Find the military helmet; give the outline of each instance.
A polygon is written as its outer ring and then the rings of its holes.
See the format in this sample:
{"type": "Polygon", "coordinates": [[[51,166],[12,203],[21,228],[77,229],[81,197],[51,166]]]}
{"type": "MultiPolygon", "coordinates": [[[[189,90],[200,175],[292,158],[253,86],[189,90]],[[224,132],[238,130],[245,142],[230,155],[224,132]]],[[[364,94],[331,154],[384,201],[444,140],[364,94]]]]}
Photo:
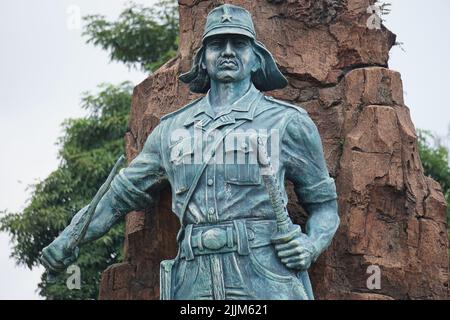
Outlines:
{"type": "Polygon", "coordinates": [[[201,68],[200,64],[205,48],[204,44],[207,39],[212,36],[227,34],[236,34],[246,36],[252,40],[252,44],[258,55],[262,58],[261,69],[252,74],[252,80],[256,88],[262,91],[268,91],[283,88],[287,85],[287,81],[278,68],[272,55],[265,47],[262,43],[256,40],[256,33],[250,12],[243,8],[238,6],[228,4],[224,4],[210,11],[208,15],[202,39],[202,45],[195,55],[192,66],[190,71],[180,76],[180,80],[186,83],[189,83],[191,91],[199,93],[206,93],[210,86],[209,82],[209,78],[201,68]]]}

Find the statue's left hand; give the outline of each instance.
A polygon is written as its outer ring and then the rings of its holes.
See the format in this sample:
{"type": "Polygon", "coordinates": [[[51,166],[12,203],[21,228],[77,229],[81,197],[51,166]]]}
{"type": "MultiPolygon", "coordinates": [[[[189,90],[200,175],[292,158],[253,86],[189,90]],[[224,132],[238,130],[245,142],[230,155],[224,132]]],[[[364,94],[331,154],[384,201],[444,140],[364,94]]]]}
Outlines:
{"type": "Polygon", "coordinates": [[[278,256],[285,265],[289,268],[297,270],[307,270],[311,265],[315,258],[318,253],[317,250],[310,239],[306,234],[301,233],[301,234],[293,239],[286,243],[280,244],[276,244],[275,246],[278,256]]]}

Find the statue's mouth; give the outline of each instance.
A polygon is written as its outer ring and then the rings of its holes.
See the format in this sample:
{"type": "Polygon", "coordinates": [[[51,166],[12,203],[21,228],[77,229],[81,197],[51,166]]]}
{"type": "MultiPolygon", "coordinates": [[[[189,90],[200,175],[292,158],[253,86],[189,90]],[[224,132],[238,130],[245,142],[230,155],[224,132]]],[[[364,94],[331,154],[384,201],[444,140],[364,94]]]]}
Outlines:
{"type": "Polygon", "coordinates": [[[233,60],[227,59],[225,61],[225,59],[221,61],[220,60],[219,65],[220,67],[228,69],[235,69],[237,67],[237,63],[233,60]]]}

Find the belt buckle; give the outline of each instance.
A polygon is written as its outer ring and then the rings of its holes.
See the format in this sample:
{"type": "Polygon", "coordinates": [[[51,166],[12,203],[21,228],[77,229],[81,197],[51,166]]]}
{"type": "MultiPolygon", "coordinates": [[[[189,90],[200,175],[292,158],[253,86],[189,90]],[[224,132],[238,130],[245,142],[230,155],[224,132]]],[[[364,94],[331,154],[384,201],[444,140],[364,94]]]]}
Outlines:
{"type": "Polygon", "coordinates": [[[227,235],[225,230],[220,228],[212,228],[202,233],[201,240],[204,247],[211,250],[217,250],[222,248],[223,247],[227,244],[227,235]]]}

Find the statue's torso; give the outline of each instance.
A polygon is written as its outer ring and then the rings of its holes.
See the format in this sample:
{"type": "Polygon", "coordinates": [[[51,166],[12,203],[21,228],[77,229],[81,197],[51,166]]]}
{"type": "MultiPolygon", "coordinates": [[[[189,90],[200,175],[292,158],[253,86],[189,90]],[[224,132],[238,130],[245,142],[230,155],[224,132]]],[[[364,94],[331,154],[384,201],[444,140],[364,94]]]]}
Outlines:
{"type": "Polygon", "coordinates": [[[202,152],[202,157],[210,150],[211,142],[217,139],[224,131],[240,121],[245,120],[234,132],[234,140],[225,138],[212,159],[205,167],[196,185],[183,219],[183,224],[186,230],[180,243],[180,260],[176,263],[173,290],[175,299],[268,299],[276,297],[283,299],[307,299],[312,297],[304,285],[309,286],[309,281],[298,278],[296,274],[281,264],[270,242],[271,236],[276,229],[275,218],[256,158],[256,152],[250,140],[255,133],[266,141],[274,172],[278,179],[285,203],[288,199],[284,187],[284,159],[281,151],[283,132],[289,119],[295,114],[304,111],[293,106],[280,104],[256,91],[253,96],[245,100],[241,110],[233,110],[227,114],[212,117],[206,113],[205,98],[199,101],[188,109],[173,116],[163,122],[161,143],[162,157],[169,181],[172,187],[173,211],[179,216],[196,174],[201,169],[204,158],[196,158],[196,152],[202,152]],[[237,242],[243,240],[251,249],[244,253],[240,252],[237,242]],[[207,133],[215,127],[216,135],[207,133]],[[202,125],[195,126],[198,120],[202,125]],[[243,226],[239,231],[238,223],[243,226]]]}
{"type": "MultiPolygon", "coordinates": [[[[250,141],[255,133],[266,141],[274,172],[280,182],[284,182],[284,171],[281,140],[287,121],[294,113],[305,112],[298,108],[278,103],[256,91],[243,102],[242,110],[235,110],[217,117],[208,114],[207,101],[203,98],[186,110],[166,119],[162,129],[162,157],[169,181],[172,187],[173,211],[179,216],[187,194],[196,174],[200,168],[212,146],[212,142],[227,129],[241,120],[246,121],[228,135],[216,150],[213,158],[205,168],[197,183],[183,221],[187,224],[211,223],[246,218],[274,219],[274,217],[266,190],[263,184],[259,166],[256,160],[256,153],[250,141]],[[201,126],[196,123],[201,122],[201,126]]],[[[284,183],[279,184],[286,202],[288,197],[284,191],[284,183]]]]}

